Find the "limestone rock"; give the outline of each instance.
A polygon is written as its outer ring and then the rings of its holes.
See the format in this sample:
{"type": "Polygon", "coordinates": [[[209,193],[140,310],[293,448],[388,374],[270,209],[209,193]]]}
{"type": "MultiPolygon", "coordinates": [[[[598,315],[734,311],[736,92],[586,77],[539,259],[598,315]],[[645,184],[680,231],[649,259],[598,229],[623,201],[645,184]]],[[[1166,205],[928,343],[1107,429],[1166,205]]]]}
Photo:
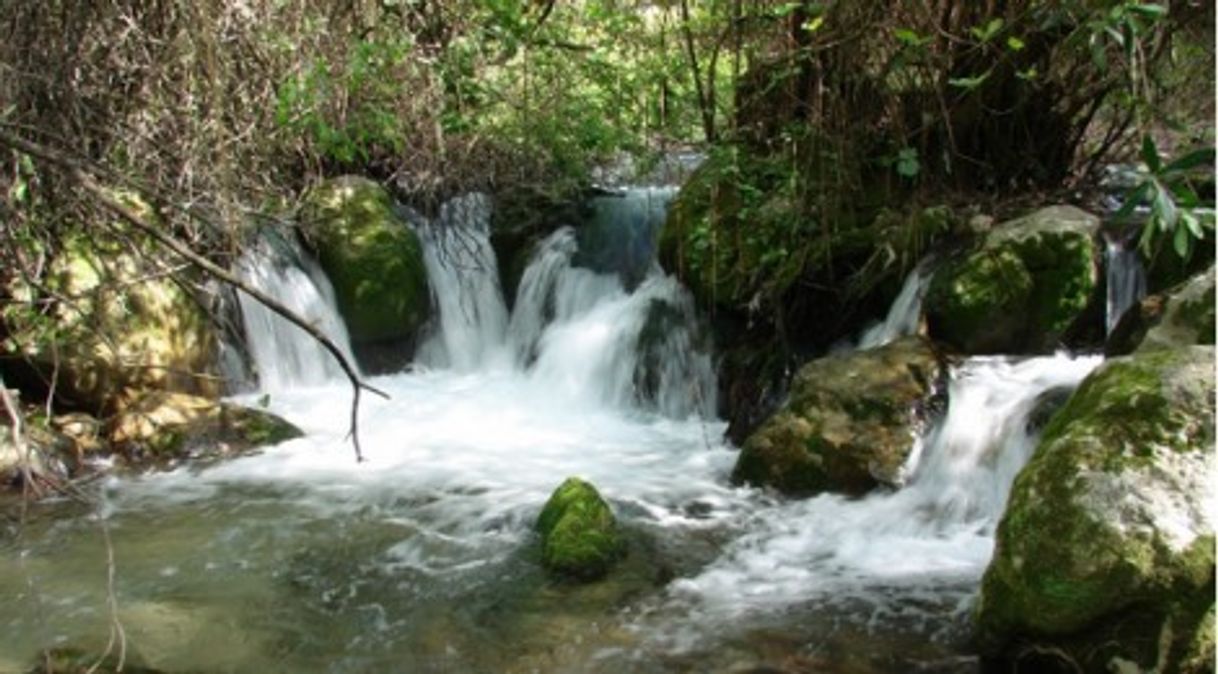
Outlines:
{"type": "Polygon", "coordinates": [[[774,487],[785,494],[805,496],[827,491],[859,495],[880,485],[896,485],[902,481],[901,470],[911,450],[919,421],[918,410],[929,401],[945,371],[939,357],[927,342],[918,338],[905,338],[880,348],[823,358],[801,367],[794,380],[787,403],[746,440],[733,473],[733,482],[774,487]]]}
{"type": "Polygon", "coordinates": [[[1051,349],[1080,311],[1085,307],[1098,281],[1096,237],[1098,218],[1070,206],[1052,206],[1001,225],[990,232],[978,250],[945,264],[934,276],[926,297],[926,313],[931,336],[967,354],[1037,352],[1051,349]]]}
{"type": "Polygon", "coordinates": [[[54,293],[47,297],[37,288],[20,286],[7,289],[15,298],[47,303],[47,314],[33,311],[30,304],[14,302],[0,310],[0,334],[5,335],[0,350],[0,366],[11,383],[33,391],[54,386],[57,400],[64,406],[96,413],[111,413],[124,397],[142,390],[164,390],[206,395],[218,395],[221,381],[214,374],[217,335],[199,301],[171,278],[147,263],[149,251],[138,252],[117,243],[81,235],[67,239],[49,265],[45,285],[54,293]]]}
{"type": "Polygon", "coordinates": [[[1057,653],[1082,671],[1187,671],[1180,662],[1198,639],[1214,603],[1214,505],[1211,490],[1214,468],[1214,347],[1196,347],[1148,352],[1110,360],[1088,377],[1045,430],[1033,457],[1017,478],[1006,511],[998,528],[995,556],[985,574],[976,614],[983,645],[989,652],[1016,660],[1026,653],[1057,653]]]}
{"type": "Polygon", "coordinates": [[[316,248],[319,261],[334,287],[338,304],[352,340],[356,344],[410,339],[427,320],[431,310],[427,277],[420,239],[395,212],[390,194],[374,181],[354,176],[347,176],[323,182],[306,196],[301,215],[303,229],[316,248]]]}

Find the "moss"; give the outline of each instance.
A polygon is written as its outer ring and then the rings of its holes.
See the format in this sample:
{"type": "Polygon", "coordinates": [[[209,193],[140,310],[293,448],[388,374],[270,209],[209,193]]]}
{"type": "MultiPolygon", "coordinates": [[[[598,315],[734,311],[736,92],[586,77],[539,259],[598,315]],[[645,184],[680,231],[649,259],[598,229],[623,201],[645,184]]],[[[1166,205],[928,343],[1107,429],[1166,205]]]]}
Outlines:
{"type": "Polygon", "coordinates": [[[943,369],[938,357],[925,341],[911,337],[877,349],[813,361],[799,370],[784,408],[765,421],[744,443],[732,475],[733,482],[773,487],[788,495],[805,496],[827,491],[861,494],[883,484],[895,484],[912,445],[914,410],[931,395],[943,369]]]}
{"type": "Polygon", "coordinates": [[[1034,281],[1017,252],[1009,245],[995,249],[983,250],[951,263],[935,275],[928,290],[926,310],[932,334],[964,352],[977,353],[1008,351],[1013,340],[1018,339],[1020,322],[1032,295],[1034,281]]]}
{"type": "Polygon", "coordinates": [[[1162,625],[1176,654],[1213,598],[1214,540],[1212,532],[1199,534],[1184,548],[1169,542],[1154,516],[1155,498],[1198,499],[1203,494],[1171,492],[1195,488],[1196,471],[1207,471],[1213,444],[1213,349],[1199,348],[1154,352],[1108,362],[1085,381],[1046,428],[1030,462],[1018,476],[997,533],[995,556],[983,580],[977,616],[983,642],[993,652],[1027,642],[1068,652],[1089,671],[1103,671],[1112,657],[1119,657],[1148,666],[1163,656],[1157,635],[1162,625]],[[1134,488],[1141,496],[1132,500],[1121,494],[1134,488]],[[1164,490],[1171,496],[1155,497],[1164,490]]]}
{"type": "Polygon", "coordinates": [[[408,338],[422,326],[430,315],[430,297],[421,244],[416,234],[395,215],[390,195],[373,181],[347,177],[322,183],[308,195],[303,213],[306,229],[316,244],[319,260],[334,287],[338,304],[352,339],[358,343],[408,338]]]}
{"type": "Polygon", "coordinates": [[[1015,248],[1033,280],[1033,287],[1030,298],[1032,335],[1039,343],[1035,347],[1051,347],[1055,338],[1063,332],[1083,309],[1096,286],[1095,261],[1095,248],[1090,238],[1073,233],[1059,233],[1047,232],[1016,243],[1015,248]]]}
{"type": "Polygon", "coordinates": [[[534,527],[542,536],[542,563],[547,569],[562,576],[585,581],[603,577],[624,554],[625,545],[612,511],[593,486],[582,480],[573,477],[567,479],[552,495],[541,512],[534,527]]]}

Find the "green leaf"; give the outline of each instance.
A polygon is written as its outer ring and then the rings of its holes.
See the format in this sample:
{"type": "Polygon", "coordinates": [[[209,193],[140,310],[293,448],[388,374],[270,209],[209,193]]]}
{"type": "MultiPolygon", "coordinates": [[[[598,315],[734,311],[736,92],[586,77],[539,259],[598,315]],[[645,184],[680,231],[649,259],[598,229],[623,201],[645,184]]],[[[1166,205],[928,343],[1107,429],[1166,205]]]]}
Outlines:
{"type": "Polygon", "coordinates": [[[1195,239],[1204,239],[1204,232],[1202,226],[1199,220],[1195,215],[1188,211],[1181,211],[1180,219],[1184,226],[1192,235],[1195,239]]]}
{"type": "Polygon", "coordinates": [[[1016,72],[1017,79],[1018,78],[1025,81],[1034,81],[1038,76],[1038,72],[1035,66],[1028,67],[1028,69],[1016,72]]]}
{"type": "Polygon", "coordinates": [[[1009,49],[1017,52],[1023,50],[1026,46],[1025,42],[1019,38],[1014,36],[1009,36],[1006,42],[1009,49]]]}
{"type": "Polygon", "coordinates": [[[1159,184],[1155,182],[1154,195],[1151,207],[1152,217],[1158,220],[1160,229],[1166,232],[1177,225],[1179,212],[1169,191],[1159,184]]]}
{"type": "Polygon", "coordinates": [[[987,80],[991,73],[991,70],[974,77],[953,78],[948,80],[949,85],[959,88],[971,91],[979,87],[987,80]]]}
{"type": "Polygon", "coordinates": [[[922,47],[933,39],[929,37],[924,37],[909,29],[903,28],[898,28],[893,31],[895,38],[900,42],[911,47],[922,47]]]}
{"type": "Polygon", "coordinates": [[[1177,159],[1170,163],[1164,168],[1164,172],[1180,172],[1185,171],[1202,166],[1209,166],[1212,168],[1215,162],[1215,148],[1203,148],[1191,152],[1177,159]]]}
{"type": "Polygon", "coordinates": [[[982,27],[976,26],[970,29],[971,34],[982,43],[987,43],[1001,30],[1005,23],[1002,18],[993,18],[982,27]]]}
{"type": "Polygon", "coordinates": [[[1131,4],[1126,7],[1131,12],[1142,15],[1144,17],[1153,20],[1158,20],[1168,14],[1168,8],[1164,6],[1155,4],[1131,4]]]}
{"type": "Polygon", "coordinates": [[[1156,146],[1153,140],[1149,135],[1144,135],[1141,148],[1141,156],[1151,173],[1158,174],[1163,166],[1156,146]]]}
{"type": "Polygon", "coordinates": [[[1100,38],[1098,34],[1092,34],[1089,41],[1089,45],[1093,63],[1102,74],[1108,71],[1108,64],[1105,46],[1100,38]]]}
{"type": "Polygon", "coordinates": [[[1121,207],[1113,216],[1115,220],[1120,221],[1129,217],[1133,212],[1146,198],[1153,185],[1150,181],[1144,181],[1126,193],[1124,202],[1121,207]]]}
{"type": "Polygon", "coordinates": [[[1175,231],[1173,239],[1173,246],[1175,251],[1181,259],[1186,259],[1191,256],[1192,242],[1193,240],[1187,227],[1178,227],[1175,231]]]}

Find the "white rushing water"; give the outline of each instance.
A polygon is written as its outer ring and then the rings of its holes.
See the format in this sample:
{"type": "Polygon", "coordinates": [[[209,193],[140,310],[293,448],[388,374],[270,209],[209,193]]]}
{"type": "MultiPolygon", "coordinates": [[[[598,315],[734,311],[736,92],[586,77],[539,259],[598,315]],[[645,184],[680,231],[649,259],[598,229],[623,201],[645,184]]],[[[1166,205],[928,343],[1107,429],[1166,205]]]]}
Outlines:
{"type": "MultiPolygon", "coordinates": [[[[238,272],[246,282],[276,299],[318,328],[337,345],[354,366],[346,327],[338,313],[333,288],[325,274],[294,240],[272,233],[258,239],[238,264],[238,272]]],[[[306,332],[243,293],[237,292],[250,353],[261,388],[265,391],[281,391],[300,386],[312,386],[343,378],[344,374],[336,360],[306,332]]]]}
{"type": "MultiPolygon", "coordinates": [[[[674,602],[682,612],[698,613],[702,631],[709,622],[725,628],[751,614],[772,612],[803,604],[847,606],[871,621],[895,618],[944,622],[945,612],[964,611],[992,554],[994,533],[1015,476],[1035,446],[1036,429],[1028,427],[1029,415],[1047,393],[1073,388],[1102,360],[1098,357],[1070,358],[1062,355],[1014,361],[1004,358],[972,358],[951,372],[948,414],[922,439],[920,452],[911,458],[913,476],[906,487],[897,491],[879,491],[861,499],[830,495],[780,504],[755,512],[750,531],[732,543],[721,557],[700,574],[673,583],[674,602]]],[[[690,640],[688,626],[680,627],[676,636],[690,640]]]]}
{"type": "MultiPolygon", "coordinates": [[[[655,268],[630,292],[617,275],[572,266],[579,250],[574,230],[561,229],[539,244],[520,285],[512,317],[503,308],[480,200],[447,211],[448,228],[429,229],[424,239],[440,315],[423,368],[370,380],[391,398],[365,396],[359,415],[365,463],[353,461],[348,440],[349,388],[343,383],[280,390],[269,407],[305,430],[305,437],[209,467],[109,481],[104,511],[119,560],[120,614],[133,641],[156,667],[213,671],[691,671],[723,666],[717,649],[777,624],[802,644],[826,638],[832,625],[806,623],[804,609],[831,623],[856,623],[882,630],[889,621],[925,620],[931,633],[964,609],[992,552],[993,533],[1012,481],[1034,444],[1027,417],[1043,394],[1074,385],[1099,362],[1095,358],[970,359],[952,371],[947,413],[918,443],[906,487],[853,499],[831,495],[788,502],[727,482],[738,452],[721,440],[726,425],[714,418],[714,372],[686,290],[655,268]],[[591,480],[613,505],[632,540],[627,564],[645,567],[631,591],[614,594],[617,580],[585,590],[547,585],[538,569],[532,523],[554,487],[573,474],[591,480]],[[704,652],[704,662],[662,659],[704,652]]],[[[71,642],[78,633],[106,634],[105,583],[76,580],[102,558],[87,519],[56,521],[20,556],[0,555],[0,600],[15,607],[0,631],[0,652],[71,642]]],[[[249,271],[282,297],[311,276],[265,257],[249,271]]],[[[292,341],[267,326],[250,332],[253,350],[281,350],[292,341]]],[[[324,284],[309,291],[325,302],[324,284]]]]}
{"type": "Polygon", "coordinates": [[[1109,239],[1106,246],[1106,278],[1107,286],[1106,309],[1106,332],[1111,333],[1123,314],[1134,304],[1140,301],[1146,294],[1146,274],[1136,247],[1131,249],[1119,240],[1109,239]]]}
{"type": "Polygon", "coordinates": [[[908,274],[898,295],[895,299],[883,321],[867,329],[860,338],[858,349],[863,350],[875,348],[889,343],[903,336],[915,334],[920,326],[922,304],[932,276],[929,262],[925,260],[920,263],[908,274]]]}

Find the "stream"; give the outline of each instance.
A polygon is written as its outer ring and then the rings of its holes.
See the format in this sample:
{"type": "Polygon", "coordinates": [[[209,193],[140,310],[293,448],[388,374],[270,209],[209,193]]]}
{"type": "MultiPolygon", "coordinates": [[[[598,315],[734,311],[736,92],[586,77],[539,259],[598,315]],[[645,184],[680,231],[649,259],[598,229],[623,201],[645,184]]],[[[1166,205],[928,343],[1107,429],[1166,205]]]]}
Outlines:
{"type": "MultiPolygon", "coordinates": [[[[101,653],[117,616],[133,658],[168,672],[669,672],[824,671],[833,672],[978,671],[969,642],[969,613],[1010,485],[1036,441],[1029,417],[1044,393],[1074,386],[1099,362],[1098,357],[972,358],[952,368],[946,414],[915,440],[905,487],[853,498],[830,495],[792,501],[728,483],[737,450],[722,439],[725,424],[716,418],[714,358],[687,291],[652,263],[642,272],[632,251],[630,274],[594,271],[575,264],[581,242],[574,229],[562,228],[539,244],[508,312],[489,242],[489,204],[466,196],[420,227],[439,316],[409,371],[369,379],[391,398],[365,396],[359,413],[365,463],[355,463],[347,436],[350,388],[301,333],[242,303],[261,389],[236,398],[249,405],[263,404],[304,429],[305,437],[224,463],[103,481],[97,511],[67,501],[35,504],[20,536],[5,536],[0,551],[0,672],[23,671],[42,648],[65,646],[101,653]],[[583,587],[554,581],[541,572],[533,521],[552,490],[569,475],[594,483],[616,510],[630,545],[627,560],[607,580],[583,587]],[[114,553],[113,612],[109,601],[105,537],[114,553]]],[[[242,273],[315,320],[343,345],[347,341],[324,275],[299,251],[269,245],[250,252],[242,273]]],[[[917,286],[865,342],[869,348],[916,328],[917,286]]],[[[624,208],[643,213],[631,199],[656,198],[645,190],[620,197],[624,208]]]]}

